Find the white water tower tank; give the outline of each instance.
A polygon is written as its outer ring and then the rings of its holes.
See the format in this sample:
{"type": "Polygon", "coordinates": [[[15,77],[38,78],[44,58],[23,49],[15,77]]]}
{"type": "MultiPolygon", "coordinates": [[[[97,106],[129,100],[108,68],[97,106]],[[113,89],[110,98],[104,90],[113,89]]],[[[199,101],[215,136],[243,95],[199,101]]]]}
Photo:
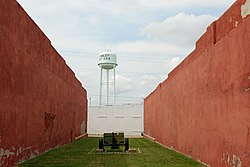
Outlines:
{"type": "Polygon", "coordinates": [[[98,65],[102,68],[108,70],[115,68],[117,65],[117,58],[116,54],[110,51],[106,51],[99,54],[99,61],[98,65]]]}
{"type": "Polygon", "coordinates": [[[103,84],[104,84],[102,80],[103,70],[105,70],[107,74],[107,79],[106,83],[107,89],[107,105],[109,105],[109,87],[112,86],[113,86],[114,92],[113,90],[114,96],[114,105],[116,102],[116,77],[115,70],[117,65],[117,57],[115,53],[111,52],[111,50],[107,50],[109,51],[101,52],[99,55],[99,59],[98,66],[99,66],[101,70],[100,79],[100,87],[99,106],[103,105],[102,104],[102,88],[103,84]],[[110,85],[109,74],[111,69],[112,71],[113,69],[113,80],[114,78],[113,84],[110,85]]]}

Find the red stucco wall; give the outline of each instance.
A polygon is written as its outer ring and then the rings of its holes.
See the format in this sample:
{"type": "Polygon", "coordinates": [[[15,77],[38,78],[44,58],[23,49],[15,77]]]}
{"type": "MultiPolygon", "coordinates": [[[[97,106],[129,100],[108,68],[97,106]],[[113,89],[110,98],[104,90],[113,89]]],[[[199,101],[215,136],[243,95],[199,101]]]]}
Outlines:
{"type": "Polygon", "coordinates": [[[145,98],[144,111],[145,134],[154,138],[156,141],[181,152],[194,158],[216,167],[227,166],[250,166],[250,19],[249,15],[243,19],[241,16],[241,6],[245,4],[246,0],[239,0],[216,21],[209,26],[205,34],[197,41],[195,50],[178,66],[169,74],[168,78],[155,89],[149,96],[145,98]]]}
{"type": "Polygon", "coordinates": [[[9,166],[43,152],[48,149],[63,145],[70,142],[75,137],[80,135],[86,133],[87,109],[86,91],[62,58],[52,46],[49,40],[22,8],[15,0],[1,0],[0,3],[0,166],[9,166]]]}

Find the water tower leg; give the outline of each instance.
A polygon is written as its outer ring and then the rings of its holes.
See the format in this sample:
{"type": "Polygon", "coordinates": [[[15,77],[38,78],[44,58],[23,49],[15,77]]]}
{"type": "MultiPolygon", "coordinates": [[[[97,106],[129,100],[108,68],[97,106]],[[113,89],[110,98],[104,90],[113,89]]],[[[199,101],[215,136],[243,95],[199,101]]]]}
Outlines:
{"type": "Polygon", "coordinates": [[[116,104],[116,84],[115,71],[115,64],[113,68],[114,72],[114,77],[113,75],[114,79],[114,104],[116,104]]]}
{"type": "Polygon", "coordinates": [[[107,70],[107,105],[109,105],[109,70],[107,70]]]}
{"type": "Polygon", "coordinates": [[[102,94],[102,77],[103,69],[101,68],[100,81],[100,87],[99,100],[99,106],[101,106],[102,94]]]}

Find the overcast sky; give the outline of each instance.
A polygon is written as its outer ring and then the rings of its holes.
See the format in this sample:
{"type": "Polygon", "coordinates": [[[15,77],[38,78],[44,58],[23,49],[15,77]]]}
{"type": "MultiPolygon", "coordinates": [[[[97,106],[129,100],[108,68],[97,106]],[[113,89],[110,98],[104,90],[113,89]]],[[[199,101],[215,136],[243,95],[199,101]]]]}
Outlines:
{"type": "MultiPolygon", "coordinates": [[[[135,103],[139,102],[156,88],[158,84],[167,78],[168,73],[186,57],[194,48],[195,42],[205,31],[208,25],[223,14],[232,4],[235,0],[210,0],[208,1],[194,0],[92,0],[17,0],[25,10],[38,25],[51,41],[55,48],[66,61],[68,65],[75,73],[88,93],[88,98],[91,98],[92,105],[98,105],[99,86],[100,70],[98,66],[98,54],[106,49],[110,49],[117,54],[118,60],[118,67],[116,68],[117,94],[117,103],[135,103]]],[[[107,94],[104,90],[103,95],[107,94]]]]}

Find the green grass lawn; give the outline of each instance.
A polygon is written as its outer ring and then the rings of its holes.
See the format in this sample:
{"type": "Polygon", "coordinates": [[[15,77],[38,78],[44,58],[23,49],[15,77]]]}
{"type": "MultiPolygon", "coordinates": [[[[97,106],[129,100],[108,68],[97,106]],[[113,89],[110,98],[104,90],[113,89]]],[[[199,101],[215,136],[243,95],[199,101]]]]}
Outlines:
{"type": "Polygon", "coordinates": [[[48,167],[65,166],[74,166],[79,167],[83,166],[98,167],[144,167],[191,167],[204,166],[199,163],[189,158],[171,150],[167,149],[162,146],[158,144],[143,138],[137,139],[129,139],[131,149],[132,148],[139,148],[141,153],[127,154],[96,154],[90,153],[93,149],[98,147],[98,138],[85,138],[74,142],[61,148],[55,149],[48,152],[44,154],[18,165],[19,166],[41,166],[48,167]]]}

